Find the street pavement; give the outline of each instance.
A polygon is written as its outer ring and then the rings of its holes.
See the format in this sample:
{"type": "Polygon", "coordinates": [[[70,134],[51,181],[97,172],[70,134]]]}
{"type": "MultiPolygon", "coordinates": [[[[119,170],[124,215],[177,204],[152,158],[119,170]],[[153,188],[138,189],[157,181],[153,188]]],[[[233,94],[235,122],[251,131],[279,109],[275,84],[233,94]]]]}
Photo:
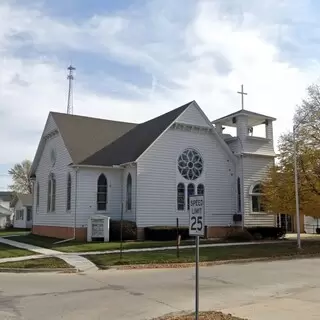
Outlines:
{"type": "MultiPolygon", "coordinates": [[[[194,268],[186,269],[136,270],[117,271],[113,270],[79,274],[54,274],[50,273],[28,274],[10,274],[0,273],[0,319],[9,320],[15,319],[32,320],[74,319],[141,320],[148,319],[168,313],[184,310],[192,310],[194,305],[194,268]]],[[[252,320],[305,320],[320,319],[320,259],[295,260],[270,262],[259,262],[243,264],[231,264],[200,268],[200,309],[205,310],[219,310],[252,320]]]]}

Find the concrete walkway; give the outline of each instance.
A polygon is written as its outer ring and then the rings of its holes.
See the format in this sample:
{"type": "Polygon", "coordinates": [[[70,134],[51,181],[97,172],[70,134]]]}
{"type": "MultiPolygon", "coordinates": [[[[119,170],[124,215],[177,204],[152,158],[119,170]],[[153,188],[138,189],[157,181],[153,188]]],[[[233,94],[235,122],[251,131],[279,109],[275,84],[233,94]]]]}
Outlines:
{"type": "MultiPolygon", "coordinates": [[[[249,242],[227,243],[220,243],[206,244],[202,244],[198,247],[202,248],[215,247],[242,246],[251,245],[272,244],[278,244],[282,242],[280,241],[257,241],[255,242],[249,242]]],[[[142,252],[160,251],[167,250],[176,250],[176,246],[170,246],[166,247],[159,247],[145,248],[127,249],[123,249],[123,252],[127,253],[142,252]]],[[[94,251],[84,252],[78,252],[74,254],[81,255],[90,255],[109,254],[120,253],[120,250],[115,250],[94,251]]],[[[184,246],[179,246],[180,250],[186,249],[190,249],[195,248],[195,245],[182,245],[184,246]]],[[[67,254],[62,252],[61,252],[61,254],[67,254]]]]}
{"type": "MultiPolygon", "coordinates": [[[[85,258],[77,254],[62,254],[61,252],[54,250],[43,248],[36,246],[11,240],[4,238],[0,238],[0,243],[6,244],[11,246],[30,251],[35,252],[42,255],[42,257],[55,257],[59,258],[63,260],[75,268],[80,271],[89,272],[100,270],[92,262],[85,258]]],[[[15,261],[19,261],[31,259],[36,256],[28,256],[26,257],[17,257],[15,261]]],[[[8,262],[1,259],[0,262],[8,262]]],[[[40,258],[38,255],[36,258],[40,258]]]]}

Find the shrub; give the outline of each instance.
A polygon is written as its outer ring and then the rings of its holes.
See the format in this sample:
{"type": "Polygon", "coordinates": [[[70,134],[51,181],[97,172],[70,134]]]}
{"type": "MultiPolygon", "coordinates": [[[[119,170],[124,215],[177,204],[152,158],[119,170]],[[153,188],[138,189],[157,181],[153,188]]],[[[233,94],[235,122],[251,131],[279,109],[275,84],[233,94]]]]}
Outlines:
{"type": "MultiPolygon", "coordinates": [[[[124,220],[122,222],[122,240],[136,240],[137,238],[137,230],[135,222],[124,220]]],[[[120,239],[121,221],[119,220],[115,220],[111,219],[110,222],[110,241],[119,241],[120,239]]]]}
{"type": "MultiPolygon", "coordinates": [[[[144,230],[145,234],[145,238],[146,240],[157,241],[169,241],[176,240],[177,238],[177,231],[176,227],[164,226],[154,226],[152,227],[146,227],[144,230]]],[[[181,236],[181,240],[184,240],[189,238],[189,228],[185,227],[179,227],[179,233],[181,236]]]]}
{"type": "Polygon", "coordinates": [[[253,237],[251,233],[246,230],[232,230],[225,238],[225,240],[230,241],[241,242],[252,241],[253,239],[253,237]]]}
{"type": "Polygon", "coordinates": [[[255,240],[266,239],[279,239],[286,235],[286,230],[282,228],[276,227],[248,227],[247,230],[254,238],[255,240]]]}

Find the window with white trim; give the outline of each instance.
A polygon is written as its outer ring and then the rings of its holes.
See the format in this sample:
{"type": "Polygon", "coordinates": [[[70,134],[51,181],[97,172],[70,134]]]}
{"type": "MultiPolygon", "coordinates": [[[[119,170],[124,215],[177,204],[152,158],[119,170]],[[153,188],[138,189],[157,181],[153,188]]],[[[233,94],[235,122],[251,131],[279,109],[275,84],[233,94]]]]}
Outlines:
{"type": "Polygon", "coordinates": [[[198,183],[197,190],[197,195],[204,195],[204,186],[201,182],[199,185],[198,183]]]}
{"type": "Polygon", "coordinates": [[[264,208],[262,202],[262,187],[261,183],[257,183],[252,189],[251,194],[250,192],[251,197],[252,207],[252,212],[264,212],[264,208]]]}
{"type": "Polygon", "coordinates": [[[37,182],[36,193],[36,206],[37,210],[39,208],[39,204],[40,190],[40,186],[39,182],[37,182]]]}
{"type": "Polygon", "coordinates": [[[71,194],[72,182],[71,175],[72,174],[68,173],[67,186],[67,211],[71,210],[71,194]]]}
{"type": "Polygon", "coordinates": [[[24,220],[24,209],[19,209],[21,210],[16,210],[15,219],[16,221],[20,220],[24,220]]]}
{"type": "Polygon", "coordinates": [[[56,197],[56,179],[54,174],[52,172],[49,177],[48,184],[48,189],[47,208],[47,212],[53,212],[55,211],[56,197]]]}
{"type": "Polygon", "coordinates": [[[100,211],[106,211],[107,209],[107,204],[108,186],[107,179],[105,175],[104,174],[100,174],[100,175],[97,182],[97,210],[100,211]]]}
{"type": "Polygon", "coordinates": [[[27,221],[32,221],[32,207],[31,206],[27,206],[27,221]]]}
{"type": "Polygon", "coordinates": [[[185,209],[185,187],[184,183],[179,183],[177,186],[177,209],[180,211],[184,211],[185,209]]]}
{"type": "Polygon", "coordinates": [[[187,190],[188,196],[187,201],[188,201],[187,205],[189,211],[190,208],[190,196],[196,195],[195,194],[195,185],[193,183],[189,183],[191,184],[188,184],[187,190]]]}
{"type": "Polygon", "coordinates": [[[241,181],[239,176],[237,179],[237,200],[238,212],[240,213],[242,211],[241,206],[242,205],[241,200],[241,181]]]}
{"type": "Polygon", "coordinates": [[[127,177],[127,181],[126,198],[126,210],[129,211],[132,209],[132,177],[130,173],[129,173],[127,177]]]}

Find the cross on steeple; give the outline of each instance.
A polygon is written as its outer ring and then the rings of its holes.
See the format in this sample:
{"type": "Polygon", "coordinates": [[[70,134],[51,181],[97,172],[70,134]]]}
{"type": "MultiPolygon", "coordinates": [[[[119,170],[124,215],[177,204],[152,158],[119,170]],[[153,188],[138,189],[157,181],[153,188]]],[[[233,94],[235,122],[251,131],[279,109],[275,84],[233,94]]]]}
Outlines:
{"type": "Polygon", "coordinates": [[[244,92],[243,89],[243,83],[241,86],[241,91],[236,92],[240,94],[241,94],[241,102],[242,110],[244,110],[244,95],[246,95],[248,94],[244,92]]]}

